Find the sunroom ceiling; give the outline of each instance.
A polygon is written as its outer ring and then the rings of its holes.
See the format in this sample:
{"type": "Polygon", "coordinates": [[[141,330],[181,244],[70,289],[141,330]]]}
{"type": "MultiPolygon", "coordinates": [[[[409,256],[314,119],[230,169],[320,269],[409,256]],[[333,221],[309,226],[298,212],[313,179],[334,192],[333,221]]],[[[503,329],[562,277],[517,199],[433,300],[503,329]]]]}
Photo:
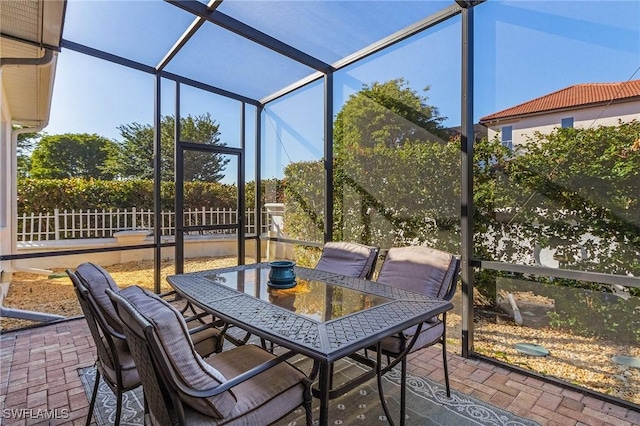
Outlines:
{"type": "Polygon", "coordinates": [[[205,2],[173,0],[161,1],[102,1],[68,0],[62,46],[81,50],[94,49],[140,65],[141,69],[155,69],[195,81],[257,101],[268,98],[282,89],[323,70],[331,69],[346,58],[456,3],[452,1],[325,1],[258,1],[230,0],[205,2]]]}

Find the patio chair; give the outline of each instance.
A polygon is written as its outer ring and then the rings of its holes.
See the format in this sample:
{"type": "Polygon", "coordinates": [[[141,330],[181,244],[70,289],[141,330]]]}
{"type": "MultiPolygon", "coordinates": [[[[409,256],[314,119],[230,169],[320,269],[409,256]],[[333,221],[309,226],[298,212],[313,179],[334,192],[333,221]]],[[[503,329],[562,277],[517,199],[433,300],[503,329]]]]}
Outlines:
{"type": "Polygon", "coordinates": [[[350,242],[328,242],[324,245],[321,257],[316,266],[315,269],[357,278],[363,278],[370,279],[374,270],[379,248],[350,242]]]}
{"type": "MultiPolygon", "coordinates": [[[[91,263],[83,263],[77,267],[75,272],[70,270],[66,271],[71,279],[86,320],[89,326],[97,351],[96,370],[96,379],[90,403],[90,408],[87,418],[87,425],[90,424],[101,377],[117,397],[116,416],[116,426],[121,418],[122,393],[140,386],[140,379],[128,347],[123,331],[122,324],[110,300],[105,293],[106,288],[116,291],[120,290],[108,272],[99,266],[91,263]]],[[[190,317],[191,331],[191,336],[200,354],[206,356],[222,350],[223,340],[218,329],[200,321],[201,316],[190,317]]]]}
{"type": "Polygon", "coordinates": [[[107,289],[107,294],[113,301],[122,320],[131,351],[140,372],[152,424],[172,425],[203,424],[245,424],[249,425],[270,424],[280,419],[298,407],[304,406],[307,425],[312,425],[310,381],[301,371],[286,362],[294,353],[290,352],[277,356],[257,346],[250,344],[236,347],[204,359],[196,352],[187,334],[187,328],[183,318],[175,308],[156,295],[136,286],[131,286],[117,293],[107,289]]]}
{"type": "MultiPolygon", "coordinates": [[[[458,257],[446,252],[423,246],[414,246],[389,249],[381,268],[376,281],[382,283],[445,300],[451,300],[455,292],[458,278],[460,261],[458,257]]],[[[388,337],[379,342],[378,353],[378,386],[382,393],[381,377],[400,361],[403,384],[406,379],[406,356],[410,353],[432,345],[438,343],[442,344],[442,354],[447,398],[451,396],[447,364],[446,341],[446,312],[439,317],[434,317],[418,326],[411,327],[393,336],[388,337]],[[380,366],[380,355],[386,355],[388,363],[383,370],[380,366]],[[391,358],[395,358],[394,362],[389,362],[391,358]]],[[[405,387],[401,385],[401,421],[404,420],[406,402],[405,387]]]]}
{"type": "MultiPolygon", "coordinates": [[[[116,292],[120,289],[111,276],[105,269],[91,262],[86,262],[77,267],[75,273],[89,291],[101,312],[111,327],[121,335],[123,334],[121,321],[117,315],[112,303],[106,295],[105,290],[108,288],[116,292]]],[[[197,314],[193,311],[194,315],[187,316],[187,322],[190,329],[191,337],[200,355],[205,356],[221,351],[224,341],[221,332],[217,327],[218,323],[211,320],[205,321],[206,314],[202,312],[197,314]]],[[[169,292],[162,295],[164,297],[172,296],[173,292],[169,292]]],[[[186,315],[187,310],[184,307],[181,311],[186,315]]]]}
{"type": "Polygon", "coordinates": [[[116,397],[117,401],[116,410],[115,425],[119,425],[121,414],[123,393],[141,385],[137,369],[124,341],[125,337],[122,333],[115,330],[109,323],[91,296],[88,289],[83,285],[77,275],[71,271],[67,271],[74,286],[74,289],[88,325],[96,347],[97,352],[95,384],[93,389],[86,421],[87,426],[91,423],[101,376],[116,397]]]}

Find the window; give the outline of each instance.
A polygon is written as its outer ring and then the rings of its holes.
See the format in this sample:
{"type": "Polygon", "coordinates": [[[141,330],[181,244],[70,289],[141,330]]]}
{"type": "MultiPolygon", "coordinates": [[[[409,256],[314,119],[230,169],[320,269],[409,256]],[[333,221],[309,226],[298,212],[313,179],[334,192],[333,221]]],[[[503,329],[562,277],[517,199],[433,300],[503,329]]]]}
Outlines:
{"type": "Polygon", "coordinates": [[[567,117],[569,118],[565,118],[561,119],[561,127],[564,128],[573,128],[574,126],[574,118],[572,117],[567,117]]]}
{"type": "Polygon", "coordinates": [[[501,139],[502,145],[506,147],[511,150],[513,149],[512,132],[512,126],[503,126],[501,130],[501,139]]]}

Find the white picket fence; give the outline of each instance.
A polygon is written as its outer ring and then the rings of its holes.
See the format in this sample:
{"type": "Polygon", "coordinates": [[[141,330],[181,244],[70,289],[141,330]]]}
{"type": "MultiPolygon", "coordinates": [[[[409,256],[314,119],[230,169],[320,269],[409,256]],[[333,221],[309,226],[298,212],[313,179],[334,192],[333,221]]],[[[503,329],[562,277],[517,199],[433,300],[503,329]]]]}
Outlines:
{"type": "MultiPolygon", "coordinates": [[[[18,242],[112,237],[115,232],[126,230],[152,230],[154,226],[154,214],[152,210],[139,210],[134,207],[133,209],[71,211],[55,209],[53,213],[24,214],[18,217],[18,242]]],[[[237,223],[238,211],[230,209],[203,209],[185,210],[184,215],[184,226],[221,225],[237,223]]],[[[175,213],[162,211],[161,215],[162,221],[162,235],[175,235],[175,213]]],[[[245,214],[247,234],[256,234],[256,219],[255,210],[247,209],[245,214]]],[[[222,229],[224,230],[198,231],[197,234],[236,234],[235,229],[222,229]]],[[[266,233],[270,227],[268,211],[262,210],[262,232],[266,233]]]]}

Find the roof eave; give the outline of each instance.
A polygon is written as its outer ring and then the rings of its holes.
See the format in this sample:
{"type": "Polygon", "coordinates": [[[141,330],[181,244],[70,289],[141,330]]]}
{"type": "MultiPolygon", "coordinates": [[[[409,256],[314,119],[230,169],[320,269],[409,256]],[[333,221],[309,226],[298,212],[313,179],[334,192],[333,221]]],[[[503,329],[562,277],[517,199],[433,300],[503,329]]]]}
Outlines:
{"type": "Polygon", "coordinates": [[[600,106],[607,106],[612,104],[627,103],[627,102],[640,101],[640,95],[623,98],[592,103],[560,108],[558,108],[521,114],[512,115],[491,119],[481,118],[478,123],[488,126],[494,125],[502,122],[518,120],[531,117],[546,115],[559,112],[568,111],[572,111],[600,106]]]}
{"type": "MultiPolygon", "coordinates": [[[[17,26],[6,25],[3,29],[3,47],[5,42],[13,44],[12,54],[2,58],[2,80],[7,93],[5,99],[8,103],[12,124],[28,127],[41,128],[47,125],[49,121],[57,60],[57,54],[60,44],[66,4],[66,0],[40,0],[41,14],[38,14],[40,32],[32,31],[25,31],[25,26],[21,24],[22,16],[16,15],[15,21],[17,26]]],[[[4,17],[3,22],[11,24],[11,15],[4,17]]],[[[10,13],[10,9],[5,8],[2,13],[10,13]]]]}

